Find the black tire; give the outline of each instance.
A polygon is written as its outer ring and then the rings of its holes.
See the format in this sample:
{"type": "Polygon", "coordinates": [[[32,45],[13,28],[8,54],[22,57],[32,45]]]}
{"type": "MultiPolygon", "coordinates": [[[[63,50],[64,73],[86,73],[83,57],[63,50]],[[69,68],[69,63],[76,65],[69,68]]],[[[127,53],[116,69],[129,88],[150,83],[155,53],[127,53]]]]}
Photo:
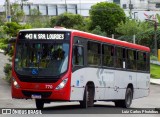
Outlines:
{"type": "Polygon", "coordinates": [[[126,89],[125,100],[121,100],[115,101],[115,106],[118,107],[129,108],[131,106],[133,97],[133,92],[131,88],[130,87],[126,89]]]}
{"type": "Polygon", "coordinates": [[[122,101],[124,100],[118,100],[114,102],[116,107],[122,107],[122,101]]]}
{"type": "Polygon", "coordinates": [[[94,104],[94,91],[93,87],[87,85],[85,88],[84,94],[83,101],[80,101],[80,104],[82,108],[92,107],[94,104]]]}
{"type": "Polygon", "coordinates": [[[40,99],[36,99],[35,101],[36,105],[36,107],[38,110],[42,110],[44,106],[44,101],[40,99]]]}

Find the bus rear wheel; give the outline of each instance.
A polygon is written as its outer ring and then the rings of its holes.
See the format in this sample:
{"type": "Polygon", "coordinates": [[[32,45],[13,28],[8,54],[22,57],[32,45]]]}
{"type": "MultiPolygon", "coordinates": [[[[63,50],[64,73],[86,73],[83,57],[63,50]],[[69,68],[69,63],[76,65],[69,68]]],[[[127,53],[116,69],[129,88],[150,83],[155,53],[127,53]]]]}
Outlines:
{"type": "Polygon", "coordinates": [[[94,104],[94,91],[93,86],[87,85],[86,85],[84,93],[83,101],[80,101],[80,106],[83,108],[92,107],[94,104]]]}
{"type": "Polygon", "coordinates": [[[131,88],[129,87],[126,89],[125,100],[121,100],[115,101],[115,106],[118,107],[129,108],[131,106],[133,97],[133,92],[131,88]]]}
{"type": "Polygon", "coordinates": [[[36,99],[35,101],[36,105],[36,108],[40,110],[43,109],[44,105],[44,101],[40,99],[36,99]]]}

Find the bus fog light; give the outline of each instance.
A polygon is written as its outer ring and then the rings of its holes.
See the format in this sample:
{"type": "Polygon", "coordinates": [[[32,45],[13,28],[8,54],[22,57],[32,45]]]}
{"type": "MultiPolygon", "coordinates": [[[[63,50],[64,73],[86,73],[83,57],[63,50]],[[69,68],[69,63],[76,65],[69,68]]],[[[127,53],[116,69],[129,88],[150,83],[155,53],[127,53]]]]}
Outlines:
{"type": "Polygon", "coordinates": [[[12,78],[13,82],[13,86],[16,88],[20,88],[19,84],[18,83],[15,79],[16,78],[12,78]]]}
{"type": "Polygon", "coordinates": [[[64,79],[56,88],[56,90],[58,90],[64,88],[64,87],[66,84],[68,80],[68,78],[64,79]]]}

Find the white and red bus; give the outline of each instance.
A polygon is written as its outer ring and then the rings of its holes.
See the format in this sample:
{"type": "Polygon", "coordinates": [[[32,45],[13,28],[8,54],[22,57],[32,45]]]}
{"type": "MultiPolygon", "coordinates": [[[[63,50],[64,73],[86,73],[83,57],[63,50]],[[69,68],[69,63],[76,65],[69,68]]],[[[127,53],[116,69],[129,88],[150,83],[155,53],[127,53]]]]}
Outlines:
{"type": "Polygon", "coordinates": [[[31,29],[23,30],[19,31],[16,41],[15,53],[14,54],[12,72],[12,98],[23,99],[35,99],[37,109],[41,109],[44,107],[44,103],[47,103],[57,101],[79,101],[81,106],[85,108],[93,105],[97,101],[113,101],[115,104],[115,106],[128,108],[131,104],[133,99],[135,99],[143,97],[148,96],[149,92],[150,80],[150,65],[149,61],[150,49],[147,47],[127,42],[100,36],[80,31],[67,29],[49,28],[43,28],[39,29],[31,29]]]}

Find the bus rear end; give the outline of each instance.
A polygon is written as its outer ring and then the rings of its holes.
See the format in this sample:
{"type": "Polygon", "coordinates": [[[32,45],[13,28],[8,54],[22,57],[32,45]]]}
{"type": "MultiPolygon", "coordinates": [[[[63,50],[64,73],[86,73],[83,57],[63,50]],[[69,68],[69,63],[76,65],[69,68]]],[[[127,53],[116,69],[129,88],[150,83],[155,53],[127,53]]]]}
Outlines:
{"type": "Polygon", "coordinates": [[[70,57],[70,33],[69,31],[45,30],[41,29],[35,30],[23,30],[19,32],[16,42],[15,52],[13,61],[12,74],[12,98],[23,99],[36,99],[36,105],[38,109],[42,109],[45,102],[56,101],[68,101],[70,98],[70,88],[71,66],[69,65],[70,57]]]}

